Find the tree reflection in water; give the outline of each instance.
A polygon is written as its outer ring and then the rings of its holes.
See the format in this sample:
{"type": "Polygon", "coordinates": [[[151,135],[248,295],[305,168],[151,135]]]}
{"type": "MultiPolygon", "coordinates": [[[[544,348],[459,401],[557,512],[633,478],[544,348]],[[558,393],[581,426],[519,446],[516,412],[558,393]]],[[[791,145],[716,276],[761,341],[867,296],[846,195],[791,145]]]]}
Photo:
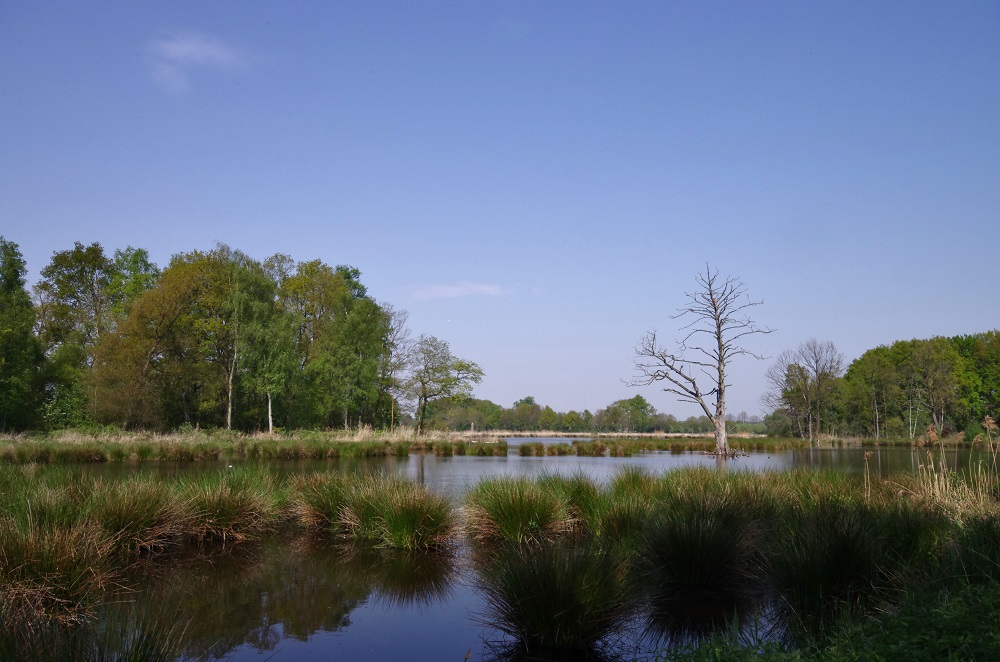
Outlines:
{"type": "Polygon", "coordinates": [[[178,555],[165,562],[150,562],[138,570],[132,581],[146,589],[105,606],[98,618],[108,619],[116,609],[142,612],[155,606],[159,613],[173,614],[184,623],[183,654],[195,658],[222,658],[244,644],[258,651],[273,650],[285,637],[303,641],[320,632],[333,632],[350,626],[352,611],[369,601],[384,602],[387,606],[428,605],[447,599],[455,577],[454,557],[450,554],[371,549],[299,539],[295,542],[279,541],[212,552],[178,555]]]}

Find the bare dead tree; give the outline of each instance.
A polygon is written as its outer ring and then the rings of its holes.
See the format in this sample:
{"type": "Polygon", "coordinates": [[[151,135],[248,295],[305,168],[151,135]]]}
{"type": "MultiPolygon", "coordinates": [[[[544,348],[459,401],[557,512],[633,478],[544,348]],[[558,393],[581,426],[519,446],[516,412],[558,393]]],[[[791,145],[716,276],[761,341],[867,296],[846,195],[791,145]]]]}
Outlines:
{"type": "Polygon", "coordinates": [[[733,277],[720,278],[719,273],[707,264],[705,272],[696,276],[697,290],[684,293],[689,301],[670,319],[691,319],[681,329],[687,333],[672,351],[659,344],[655,330],[646,334],[635,348],[635,365],[637,373],[628,384],[635,386],[644,386],[664,382],[663,390],[676,396],[682,401],[699,405],[715,426],[716,458],[730,457],[726,428],[726,369],[736,356],[747,355],[759,360],[764,358],[743,347],[742,339],[749,335],[771,333],[772,329],[757,325],[749,316],[749,311],[763,302],[749,300],[744,283],[733,277]]]}

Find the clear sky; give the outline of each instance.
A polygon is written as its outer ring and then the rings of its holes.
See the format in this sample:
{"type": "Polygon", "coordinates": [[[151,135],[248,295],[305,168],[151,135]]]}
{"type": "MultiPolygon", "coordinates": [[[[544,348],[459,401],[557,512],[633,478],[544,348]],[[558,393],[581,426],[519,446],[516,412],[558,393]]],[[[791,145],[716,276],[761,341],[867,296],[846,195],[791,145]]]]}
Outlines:
{"type": "MultiPolygon", "coordinates": [[[[667,340],[680,336],[672,315],[706,263],[742,279],[759,306],[755,319],[777,330],[747,345],[771,357],[812,337],[832,341],[851,360],[867,349],[899,339],[980,332],[1000,327],[1000,3],[996,2],[380,2],[6,2],[0,3],[0,234],[20,245],[34,280],[55,251],[98,240],[107,249],[143,246],[162,267],[173,254],[224,242],[261,260],[274,252],[356,266],[374,298],[410,312],[410,328],[448,340],[455,354],[479,362],[487,376],[475,393],[506,406],[528,394],[558,410],[597,408],[640,392],[662,411],[696,414],[656,389],[629,390],[633,346],[653,327],[667,340]]],[[[730,410],[758,413],[768,361],[739,360],[732,371],[730,410]]]]}

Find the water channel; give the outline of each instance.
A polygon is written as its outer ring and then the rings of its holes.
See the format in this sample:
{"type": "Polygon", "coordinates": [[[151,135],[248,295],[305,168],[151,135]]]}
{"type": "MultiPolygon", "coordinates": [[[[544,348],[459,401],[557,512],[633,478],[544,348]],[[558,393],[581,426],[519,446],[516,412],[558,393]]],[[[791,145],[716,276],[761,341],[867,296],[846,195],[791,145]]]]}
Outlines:
{"type": "MultiPolygon", "coordinates": [[[[131,584],[142,588],[105,608],[101,622],[133,622],[150,614],[167,615],[183,629],[186,655],[196,659],[257,660],[496,660],[495,651],[504,638],[482,623],[483,604],[474,587],[474,573],[467,548],[458,548],[453,555],[390,553],[305,541],[292,543],[275,541],[218,553],[185,554],[143,569],[131,584]]],[[[513,447],[507,457],[439,456],[415,454],[403,458],[343,459],[267,463],[279,472],[326,471],[357,472],[381,471],[410,478],[459,502],[466,490],[484,476],[502,474],[536,476],[545,473],[584,474],[602,482],[624,466],[638,466],[654,473],[692,466],[715,466],[714,458],[698,453],[648,452],[629,457],[520,456],[513,447]]],[[[830,468],[859,473],[864,470],[866,448],[842,448],[750,453],[729,463],[728,470],[784,470],[800,467],[830,468]]],[[[882,474],[915,470],[928,460],[927,449],[878,448],[866,459],[870,470],[882,474]]],[[[169,473],[226,469],[230,461],[187,464],[152,463],[143,469],[169,473]]],[[[967,450],[947,451],[949,465],[960,470],[982,460],[993,461],[986,453],[967,450]]],[[[109,463],[88,469],[102,474],[137,470],[135,465],[109,463]]],[[[643,659],[656,649],[656,642],[629,650],[628,659],[643,659]]],[[[510,439],[515,448],[522,440],[510,439]]]]}

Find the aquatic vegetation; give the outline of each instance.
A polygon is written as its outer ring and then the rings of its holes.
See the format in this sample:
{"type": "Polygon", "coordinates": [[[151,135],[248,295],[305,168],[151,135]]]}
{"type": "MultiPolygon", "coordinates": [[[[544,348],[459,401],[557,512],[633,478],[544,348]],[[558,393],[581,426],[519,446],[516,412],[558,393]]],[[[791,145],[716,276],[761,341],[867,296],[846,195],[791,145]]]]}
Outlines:
{"type": "Polygon", "coordinates": [[[381,547],[410,550],[444,547],[453,541],[457,526],[451,505],[445,497],[430,492],[423,486],[384,475],[359,477],[349,483],[341,512],[340,523],[349,534],[361,540],[367,540],[381,547]]]}
{"type": "MultiPolygon", "coordinates": [[[[409,480],[378,474],[329,473],[332,463],[321,463],[323,471],[286,474],[259,464],[216,470],[96,478],[76,467],[37,464],[0,466],[0,609],[5,622],[84,624],[133,566],[169,556],[165,550],[259,549],[248,542],[271,541],[285,545],[334,545],[344,559],[381,558],[365,582],[391,605],[440,594],[456,564],[449,562],[464,531],[479,568],[492,574],[479,587],[498,587],[497,608],[510,596],[529,601],[520,617],[491,610],[489,620],[509,623],[501,631],[536,650],[569,650],[596,655],[622,623],[600,613],[579,583],[586,577],[594,592],[608,591],[622,565],[628,573],[630,629],[642,624],[671,642],[691,641],[671,634],[688,626],[698,637],[765,612],[772,623],[788,623],[786,643],[816,641],[840,629],[842,622],[897,608],[917,586],[949,591],[960,584],[989,588],[997,584],[1000,552],[996,476],[981,466],[967,472],[932,470],[885,478],[811,470],[763,473],[695,467],[658,475],[628,467],[601,482],[585,474],[485,478],[469,489],[461,507],[409,480]],[[578,622],[591,622],[601,632],[601,618],[613,623],[598,638],[573,635],[558,641],[555,628],[575,629],[578,622]],[[522,594],[532,583],[576,606],[564,612],[545,605],[548,598],[522,594]],[[555,579],[531,579],[531,573],[549,572],[555,579]],[[612,578],[595,576],[601,562],[612,578]],[[545,608],[551,624],[540,623],[545,608]]],[[[324,440],[305,438],[286,445],[296,454],[315,447],[330,451],[324,440]]],[[[270,444],[289,440],[254,439],[244,452],[272,453],[270,444]]],[[[384,442],[355,442],[360,450],[384,448],[384,442]]],[[[429,448],[459,450],[451,441],[429,448]]]]}
{"type": "Polygon", "coordinates": [[[800,506],[791,510],[778,524],[767,554],[766,575],[781,597],[781,601],[791,622],[803,630],[816,632],[847,612],[867,606],[888,593],[894,585],[894,562],[877,514],[863,504],[823,499],[806,507],[800,506]]]}
{"type": "Polygon", "coordinates": [[[346,476],[327,472],[292,476],[289,481],[289,489],[290,495],[289,508],[294,520],[300,527],[312,531],[325,531],[333,533],[341,533],[342,510],[345,503],[348,488],[346,476]]]}
{"type": "Polygon", "coordinates": [[[118,547],[127,552],[140,552],[160,550],[177,543],[190,532],[195,523],[195,515],[192,502],[183,500],[168,484],[146,475],[139,475],[120,481],[95,481],[85,504],[85,510],[107,534],[115,539],[118,547]]]}
{"type": "Polygon", "coordinates": [[[613,548],[578,539],[568,538],[555,543],[547,543],[532,547],[506,544],[492,551],[479,571],[477,585],[487,607],[479,617],[484,623],[514,638],[517,646],[536,656],[551,654],[570,655],[578,659],[587,657],[597,651],[600,641],[623,626],[634,613],[635,606],[627,556],[613,548]]]}
{"type": "Polygon", "coordinates": [[[516,543],[536,543],[550,539],[559,533],[572,529],[574,522],[567,511],[567,499],[553,490],[544,488],[536,482],[522,477],[511,477],[498,476],[483,479],[468,492],[465,503],[466,526],[473,536],[481,540],[506,541],[516,543]]]}
{"type": "Polygon", "coordinates": [[[245,469],[231,469],[211,474],[202,474],[182,479],[179,487],[180,493],[186,500],[192,514],[191,535],[198,541],[236,542],[257,539],[276,529],[284,502],[284,494],[277,489],[276,481],[270,473],[245,469]]]}
{"type": "Polygon", "coordinates": [[[651,605],[650,626],[655,630],[668,632],[679,629],[701,629],[705,623],[709,627],[726,623],[735,613],[748,612],[756,606],[764,590],[760,569],[768,530],[767,523],[755,517],[753,508],[747,508],[738,492],[728,491],[676,495],[661,502],[650,523],[641,534],[639,574],[651,605]]]}

